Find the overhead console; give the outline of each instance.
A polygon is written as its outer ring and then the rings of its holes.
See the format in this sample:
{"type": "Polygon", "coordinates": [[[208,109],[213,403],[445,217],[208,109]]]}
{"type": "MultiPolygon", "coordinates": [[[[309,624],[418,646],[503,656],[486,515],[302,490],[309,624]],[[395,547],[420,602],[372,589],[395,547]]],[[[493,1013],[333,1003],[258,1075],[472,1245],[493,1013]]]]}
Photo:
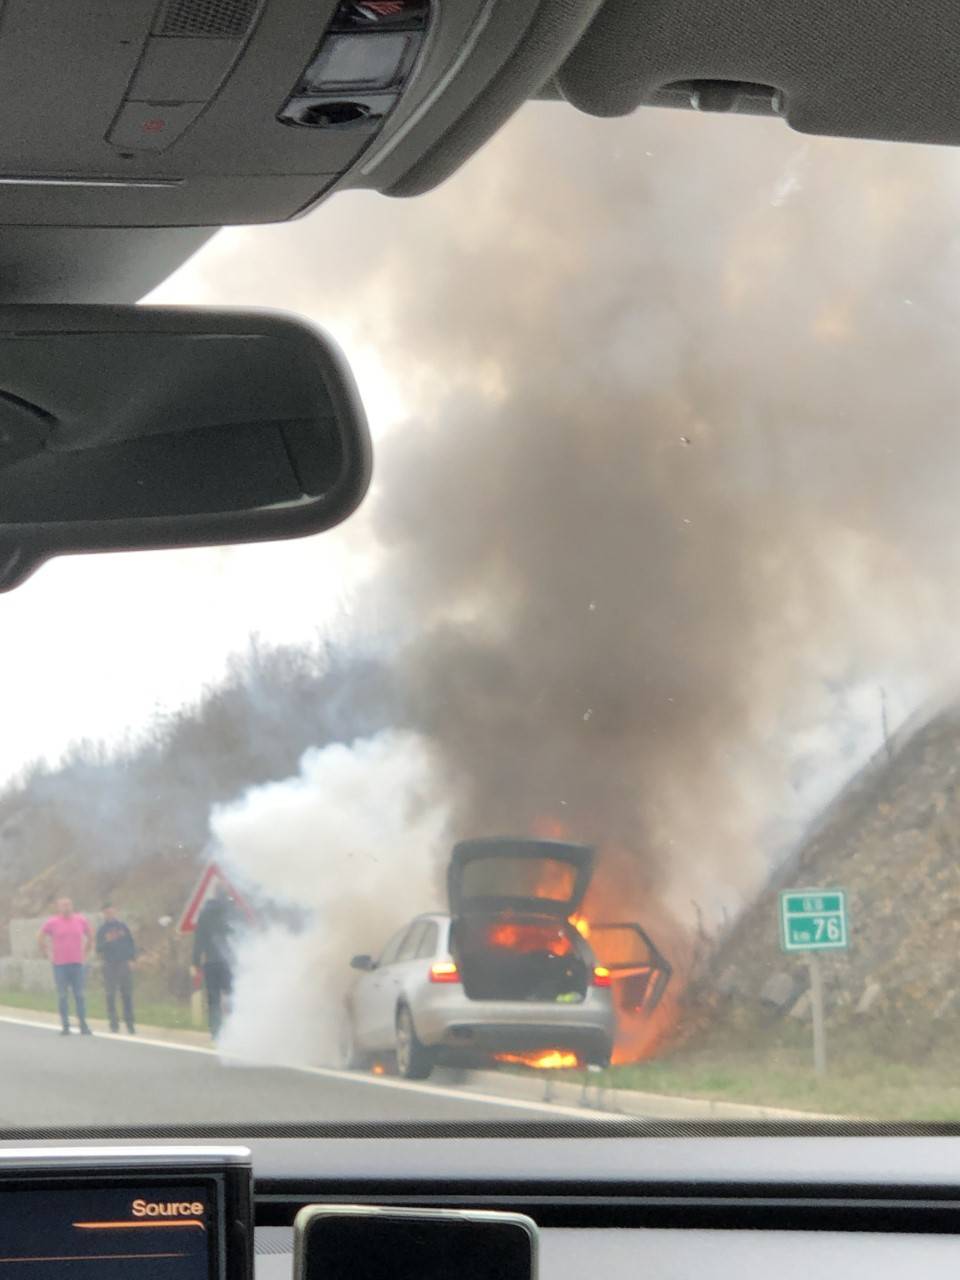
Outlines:
{"type": "MultiPolygon", "coordinates": [[[[203,226],[287,220],[305,211],[338,184],[390,190],[423,160],[483,92],[514,63],[517,46],[536,25],[539,0],[129,0],[114,4],[91,0],[0,0],[0,226],[203,226]]],[[[554,25],[572,41],[596,6],[595,0],[554,25]]],[[[537,88],[545,73],[537,64],[511,94],[517,104],[537,88]]]]}
{"type": "Polygon", "coordinates": [[[349,130],[362,125],[374,127],[392,112],[416,64],[429,25],[430,0],[341,0],[323,37],[278,116],[282,123],[296,127],[349,130]]]}
{"type": "Polygon", "coordinates": [[[393,195],[416,195],[448,177],[530,97],[555,97],[596,116],[618,115],[652,104],[776,115],[805,132],[960,144],[953,49],[960,39],[960,7],[940,0],[921,6],[800,4],[792,0],[507,0],[42,0],[0,0],[0,227],[201,227],[283,221],[304,213],[336,189],[367,188],[393,195]]]}
{"type": "Polygon", "coordinates": [[[431,25],[428,0],[162,0],[124,0],[119,5],[90,0],[7,0],[0,9],[0,101],[5,127],[0,136],[0,224],[111,226],[211,225],[284,220],[310,206],[355,163],[376,137],[414,72],[431,25]]]}

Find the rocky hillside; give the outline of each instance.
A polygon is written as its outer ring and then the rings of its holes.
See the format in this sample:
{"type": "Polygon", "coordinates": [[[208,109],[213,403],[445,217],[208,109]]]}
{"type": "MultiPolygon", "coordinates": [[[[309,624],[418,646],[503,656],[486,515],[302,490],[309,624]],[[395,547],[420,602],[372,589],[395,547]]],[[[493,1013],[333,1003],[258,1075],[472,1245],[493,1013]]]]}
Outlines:
{"type": "Polygon", "coordinates": [[[784,955],[780,946],[776,899],[781,888],[843,888],[848,892],[849,951],[823,954],[829,1021],[848,1043],[855,1040],[890,1057],[913,1060],[937,1046],[960,1042],[960,707],[939,713],[918,727],[907,726],[838,796],[813,827],[805,841],[719,947],[706,974],[691,992],[688,1034],[707,1036],[752,1031],[773,1041],[795,1033],[797,1020],[809,1019],[808,970],[802,958],[784,955]]]}

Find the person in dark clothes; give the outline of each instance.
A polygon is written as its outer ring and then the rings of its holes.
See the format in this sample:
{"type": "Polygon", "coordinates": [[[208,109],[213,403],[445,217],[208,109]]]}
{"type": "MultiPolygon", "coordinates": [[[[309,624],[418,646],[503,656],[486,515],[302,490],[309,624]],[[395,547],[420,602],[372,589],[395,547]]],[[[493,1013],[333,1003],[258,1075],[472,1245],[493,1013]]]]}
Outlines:
{"type": "Polygon", "coordinates": [[[214,1041],[218,1038],[222,1025],[224,1000],[232,994],[233,972],[232,937],[237,921],[237,909],[227,890],[221,885],[203,906],[198,917],[194,936],[193,957],[194,970],[202,974],[207,996],[208,1018],[210,1032],[214,1041]]]}
{"type": "Polygon", "coordinates": [[[123,1019],[129,1034],[135,1034],[131,967],[136,956],[136,948],[132,934],[127,924],[118,919],[115,908],[109,903],[102,907],[103,920],[96,934],[96,951],[102,962],[108,1016],[111,1030],[115,1033],[119,1031],[119,1020],[117,1010],[117,997],[119,993],[122,1008],[123,1019]]]}

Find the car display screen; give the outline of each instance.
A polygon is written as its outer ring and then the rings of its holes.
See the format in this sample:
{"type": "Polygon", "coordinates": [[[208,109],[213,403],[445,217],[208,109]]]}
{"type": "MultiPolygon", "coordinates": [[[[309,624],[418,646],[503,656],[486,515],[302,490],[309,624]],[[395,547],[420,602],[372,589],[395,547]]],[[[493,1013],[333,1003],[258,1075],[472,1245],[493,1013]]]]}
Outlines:
{"type": "Polygon", "coordinates": [[[128,1277],[132,1280],[210,1280],[217,1233],[215,1193],[210,1183],[142,1185],[128,1179],[123,1184],[101,1185],[81,1182],[71,1186],[36,1186],[28,1189],[0,1188],[0,1276],[5,1280],[86,1280],[128,1277]]]}

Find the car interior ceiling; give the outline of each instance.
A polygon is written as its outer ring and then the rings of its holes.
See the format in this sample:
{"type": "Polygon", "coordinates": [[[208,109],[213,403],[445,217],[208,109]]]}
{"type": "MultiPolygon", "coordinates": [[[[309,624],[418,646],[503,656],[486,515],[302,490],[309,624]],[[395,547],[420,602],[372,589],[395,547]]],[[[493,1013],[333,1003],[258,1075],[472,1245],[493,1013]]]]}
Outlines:
{"type": "Polygon", "coordinates": [[[955,7],[936,1],[923,6],[922,21],[910,6],[813,4],[667,0],[454,0],[433,6],[409,0],[390,21],[409,36],[406,62],[379,75],[389,89],[303,83],[317,52],[338,30],[355,33],[350,0],[133,1],[119,8],[84,0],[37,7],[28,0],[6,0],[0,55],[0,96],[8,129],[0,146],[0,277],[3,301],[118,301],[139,296],[193,252],[217,226],[281,221],[300,215],[338,190],[366,188],[397,197],[428,191],[459,167],[529,98],[557,98],[558,108],[612,117],[654,105],[775,115],[801,132],[927,143],[957,143],[953,59],[960,19],[955,7]],[[45,66],[59,66],[58,99],[72,103],[67,116],[49,111],[45,66]]]}
{"type": "MultiPolygon", "coordinates": [[[[287,221],[352,188],[408,198],[430,190],[464,164],[525,101],[537,98],[602,118],[660,107],[771,115],[771,127],[884,141],[955,145],[960,141],[957,81],[960,5],[928,0],[922,6],[858,0],[439,0],[380,7],[383,27],[407,35],[404,57],[376,83],[305,82],[329,35],[360,31],[354,0],[53,0],[5,0],[0,17],[0,101],[7,126],[0,141],[0,302],[133,302],[169,274],[221,227],[287,221]],[[59,68],[55,94],[45,72],[59,68]]],[[[640,1265],[667,1275],[799,1273],[806,1259],[826,1279],[912,1268],[954,1270],[960,1257],[960,1137],[922,1126],[816,1128],[788,1116],[779,1127],[647,1121],[600,1124],[574,1121],[562,1132],[526,1125],[332,1129],[305,1124],[281,1134],[209,1132],[71,1133],[70,1143],[250,1141],[256,1175],[257,1275],[264,1280],[291,1276],[293,1215],[311,1201],[509,1208],[532,1214],[544,1231],[541,1271],[560,1280],[590,1269],[625,1277],[640,1265]]],[[[57,1141],[41,1130],[5,1136],[3,1147],[57,1141]]],[[[586,980],[576,959],[555,980],[563,989],[586,980]]],[[[482,945],[486,982],[501,980],[482,945]]],[[[463,936],[458,943],[471,973],[476,959],[463,936]]]]}

